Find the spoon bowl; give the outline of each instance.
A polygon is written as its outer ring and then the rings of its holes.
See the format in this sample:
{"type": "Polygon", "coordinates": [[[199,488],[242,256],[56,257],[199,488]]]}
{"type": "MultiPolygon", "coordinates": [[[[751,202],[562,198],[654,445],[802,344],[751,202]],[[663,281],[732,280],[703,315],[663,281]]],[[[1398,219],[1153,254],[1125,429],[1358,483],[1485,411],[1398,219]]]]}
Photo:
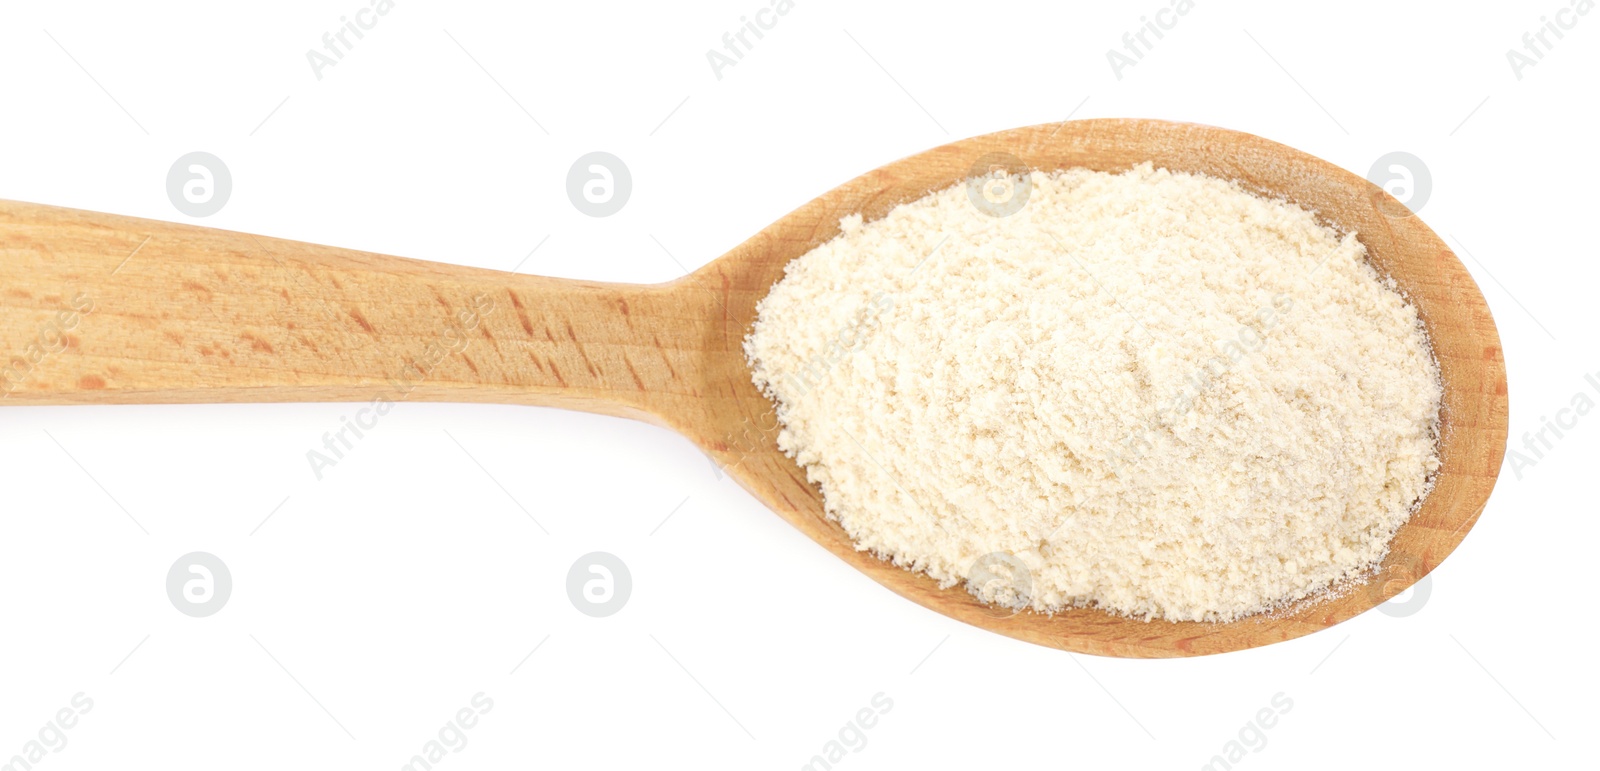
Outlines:
{"type": "Polygon", "coordinates": [[[1480,289],[1444,242],[1399,202],[1365,179],[1297,150],[1248,134],[1205,126],[1150,120],[1101,119],[1028,127],[962,140],[888,164],[828,191],[689,276],[661,285],[625,285],[551,279],[419,261],[191,226],[0,201],[0,357],[0,404],[364,401],[354,420],[404,400],[509,403],[561,407],[640,419],[670,428],[692,441],[765,505],[819,544],[896,593],[950,617],[1011,637],[1070,651],[1125,657],[1190,656],[1244,649],[1299,637],[1351,618],[1392,598],[1434,569],[1460,542],[1485,507],[1503,458],[1507,431],[1506,375],[1497,331],[1480,289]],[[778,447],[774,405],[753,386],[742,346],[761,300],[793,259],[835,236],[844,215],[879,219],[895,206],[986,172],[998,161],[1010,170],[1084,168],[1115,173],[1141,163],[1236,180],[1250,190],[1300,204],[1340,231],[1356,231],[1378,273],[1393,278],[1426,325],[1444,380],[1438,470],[1434,488],[1392,541],[1389,555],[1367,582],[1277,611],[1226,623],[1139,621],[1084,607],[1047,614],[999,609],[857,549],[842,528],[825,516],[820,492],[778,447]]]}

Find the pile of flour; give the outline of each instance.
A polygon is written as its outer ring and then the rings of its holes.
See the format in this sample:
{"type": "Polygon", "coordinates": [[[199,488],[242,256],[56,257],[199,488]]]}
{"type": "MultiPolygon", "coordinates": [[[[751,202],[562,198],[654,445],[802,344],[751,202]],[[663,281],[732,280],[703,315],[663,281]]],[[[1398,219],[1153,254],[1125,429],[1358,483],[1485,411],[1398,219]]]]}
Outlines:
{"type": "Polygon", "coordinates": [[[881,220],[843,219],[839,236],[794,260],[763,302],[745,346],[757,386],[775,401],[782,430],[777,441],[822,489],[827,509],[859,546],[950,585],[960,581],[986,602],[1046,612],[1085,605],[1146,619],[1226,621],[1284,605],[1361,574],[1382,559],[1392,536],[1430,488],[1442,384],[1416,309],[1370,267],[1355,234],[1340,235],[1294,204],[1255,196],[1233,182],[1144,166],[1119,174],[1076,170],[970,181],[897,207],[881,220]],[[1019,211],[982,210],[972,189],[996,183],[1028,195],[1019,211]]]}

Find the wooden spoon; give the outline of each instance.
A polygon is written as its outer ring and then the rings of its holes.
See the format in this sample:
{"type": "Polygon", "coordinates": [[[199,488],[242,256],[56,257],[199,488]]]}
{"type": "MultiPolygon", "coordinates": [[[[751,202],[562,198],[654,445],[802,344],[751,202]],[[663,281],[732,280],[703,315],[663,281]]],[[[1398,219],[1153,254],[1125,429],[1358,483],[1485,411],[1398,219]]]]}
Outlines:
{"type": "Polygon", "coordinates": [[[0,375],[1,403],[18,405],[406,400],[509,403],[560,407],[635,418],[669,427],[693,441],[766,505],[825,548],[895,592],[953,618],[1022,640],[1073,651],[1115,656],[1171,657],[1237,650],[1295,638],[1347,619],[1388,600],[1431,571],[1457,546],[1484,508],[1502,462],[1507,432],[1507,381],[1497,331],[1480,290],[1448,246],[1405,207],[1365,179],[1304,153],[1249,134],[1197,125],[1148,120],[1087,120],[1012,130],[960,141],[895,162],[850,181],[798,209],[692,275],[662,285],[619,285],[544,278],[418,261],[185,225],[0,201],[0,355],[10,360],[0,375]],[[858,212],[871,221],[901,203],[971,177],[980,158],[1004,153],[1033,168],[1120,171],[1142,162],[1227,178],[1318,212],[1330,225],[1358,232],[1374,264],[1416,304],[1434,345],[1445,382],[1440,470],[1434,490],[1396,537],[1380,571],[1369,583],[1339,596],[1227,624],[1140,622],[1085,608],[1048,615],[1004,612],[857,550],[842,529],[824,516],[820,493],[776,446],[773,407],[753,386],[741,348],[757,303],[781,276],[786,263],[837,234],[841,216],[858,212]]]}

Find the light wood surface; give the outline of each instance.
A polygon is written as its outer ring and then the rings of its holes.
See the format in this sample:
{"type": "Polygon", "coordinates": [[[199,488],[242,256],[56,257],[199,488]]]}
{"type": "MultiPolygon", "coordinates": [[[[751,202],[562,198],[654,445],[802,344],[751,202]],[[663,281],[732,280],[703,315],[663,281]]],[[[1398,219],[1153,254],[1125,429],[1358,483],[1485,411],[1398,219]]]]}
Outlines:
{"type": "Polygon", "coordinates": [[[706,451],[759,500],[828,550],[885,586],[935,611],[986,629],[1042,645],[1101,655],[1151,657],[1200,655],[1253,647],[1312,633],[1363,612],[1403,591],[1451,554],[1483,510],[1501,465],[1507,432],[1506,376],[1499,338],[1484,297],[1457,257],[1427,226],[1373,184],[1327,162],[1265,139],[1224,129],[1160,121],[1111,119],[1049,124],[963,140],[883,166],[815,199],[690,276],[662,285],[616,285],[541,278],[411,260],[178,224],[0,201],[0,358],[0,405],[406,400],[510,403],[561,407],[636,418],[676,429],[706,451]],[[1334,599],[1226,624],[1133,621],[1088,608],[1048,615],[1000,611],[856,550],[840,527],[824,518],[820,494],[776,447],[772,405],[754,389],[740,348],[755,308],[789,261],[836,234],[840,217],[858,211],[871,221],[894,206],[969,177],[981,156],[1008,152],[1037,169],[1080,167],[1116,172],[1141,162],[1240,180],[1247,187],[1298,202],[1337,227],[1358,232],[1378,270],[1394,278],[1418,307],[1436,348],[1445,384],[1441,469],[1434,491],[1394,540],[1391,553],[1374,581],[1334,599]]]}

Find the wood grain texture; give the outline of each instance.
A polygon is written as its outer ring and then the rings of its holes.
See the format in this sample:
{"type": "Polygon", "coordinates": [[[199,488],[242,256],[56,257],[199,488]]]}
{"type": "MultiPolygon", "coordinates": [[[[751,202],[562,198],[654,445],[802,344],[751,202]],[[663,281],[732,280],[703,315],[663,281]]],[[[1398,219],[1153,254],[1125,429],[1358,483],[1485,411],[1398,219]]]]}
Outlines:
{"type": "Polygon", "coordinates": [[[935,611],[986,629],[1042,645],[1105,656],[1162,657],[1208,654],[1254,647],[1316,632],[1385,602],[1431,571],[1458,545],[1484,508],[1501,465],[1507,432],[1506,376],[1497,330],[1479,288],[1449,248],[1401,204],[1361,177],[1281,144],[1230,130],[1152,120],[1087,120],[1018,129],[955,142],[873,170],[808,203],[689,277],[657,286],[614,285],[540,278],[424,262],[182,225],[0,201],[0,363],[0,404],[158,403],[412,400],[510,403],[560,407],[637,418],[675,429],[704,449],[752,494],[812,539],[886,587],[935,611]],[[1086,608],[1049,615],[1001,611],[860,551],[823,511],[820,493],[777,447],[773,406],[754,388],[740,348],[761,299],[791,260],[837,234],[839,218],[858,211],[871,221],[901,203],[962,181],[988,153],[1006,153],[1042,170],[1077,167],[1116,172],[1141,162],[1228,178],[1311,209],[1332,226],[1358,232],[1378,270],[1394,279],[1418,308],[1435,346],[1445,383],[1440,471],[1434,491],[1397,535],[1377,577],[1343,596],[1226,624],[1142,622],[1086,608]]]}

